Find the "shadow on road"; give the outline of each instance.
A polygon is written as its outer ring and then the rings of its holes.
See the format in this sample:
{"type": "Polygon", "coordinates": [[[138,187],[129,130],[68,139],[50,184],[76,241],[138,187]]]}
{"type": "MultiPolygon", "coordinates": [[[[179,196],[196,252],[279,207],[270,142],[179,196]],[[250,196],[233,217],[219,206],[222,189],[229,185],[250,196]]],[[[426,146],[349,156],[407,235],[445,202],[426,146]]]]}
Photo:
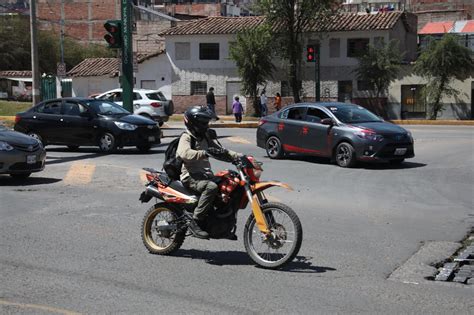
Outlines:
{"type": "Polygon", "coordinates": [[[53,178],[39,177],[29,177],[25,179],[13,178],[7,175],[0,175],[0,186],[31,186],[45,184],[52,184],[61,181],[62,179],[53,178]]]}
{"type": "MultiPolygon", "coordinates": [[[[181,249],[172,256],[205,260],[206,263],[219,266],[234,265],[255,265],[246,252],[234,251],[220,251],[216,252],[212,251],[203,251],[192,249],[189,250],[181,249]]],[[[304,273],[323,273],[327,271],[335,271],[336,269],[328,267],[313,266],[310,260],[313,257],[297,256],[294,261],[293,261],[282,268],[278,269],[278,271],[304,273]]]]}

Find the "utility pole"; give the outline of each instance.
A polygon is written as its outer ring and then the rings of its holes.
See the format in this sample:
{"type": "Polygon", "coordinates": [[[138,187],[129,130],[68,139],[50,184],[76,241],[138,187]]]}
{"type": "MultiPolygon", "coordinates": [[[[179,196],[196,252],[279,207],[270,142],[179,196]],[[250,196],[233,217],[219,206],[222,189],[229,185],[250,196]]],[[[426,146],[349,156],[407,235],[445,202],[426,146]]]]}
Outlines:
{"type": "Polygon", "coordinates": [[[33,106],[41,101],[40,83],[39,64],[38,58],[37,39],[36,16],[36,8],[35,4],[36,0],[30,0],[30,22],[31,44],[31,58],[32,80],[33,80],[32,85],[32,100],[33,106]]]}

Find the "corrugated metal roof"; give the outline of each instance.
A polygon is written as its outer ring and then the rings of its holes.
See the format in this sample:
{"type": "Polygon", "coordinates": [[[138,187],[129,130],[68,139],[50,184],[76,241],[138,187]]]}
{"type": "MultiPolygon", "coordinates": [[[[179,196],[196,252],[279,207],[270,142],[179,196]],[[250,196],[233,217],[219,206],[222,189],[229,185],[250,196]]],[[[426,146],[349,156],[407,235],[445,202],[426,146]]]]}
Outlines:
{"type": "Polygon", "coordinates": [[[417,33],[421,35],[428,34],[439,34],[448,33],[452,30],[454,26],[454,22],[452,21],[446,21],[444,22],[430,22],[425,25],[425,26],[417,33]]]}
{"type": "MultiPolygon", "coordinates": [[[[393,28],[398,20],[406,13],[395,11],[387,12],[373,14],[347,13],[339,14],[332,17],[326,22],[319,22],[309,23],[302,28],[306,32],[317,32],[326,31],[330,32],[343,31],[380,30],[385,30],[393,28]]],[[[160,33],[161,36],[172,35],[201,35],[224,34],[231,34],[236,33],[244,29],[259,26],[264,22],[265,17],[254,16],[250,17],[211,17],[191,22],[175,27],[171,28],[160,33]]],[[[274,25],[275,32],[284,25],[282,25],[274,25]]]]}
{"type": "Polygon", "coordinates": [[[474,20],[468,20],[466,24],[461,31],[463,33],[474,33],[474,20]]]}
{"type": "Polygon", "coordinates": [[[0,77],[24,77],[31,78],[32,76],[32,72],[30,71],[19,71],[7,70],[5,71],[0,71],[0,77]]]}

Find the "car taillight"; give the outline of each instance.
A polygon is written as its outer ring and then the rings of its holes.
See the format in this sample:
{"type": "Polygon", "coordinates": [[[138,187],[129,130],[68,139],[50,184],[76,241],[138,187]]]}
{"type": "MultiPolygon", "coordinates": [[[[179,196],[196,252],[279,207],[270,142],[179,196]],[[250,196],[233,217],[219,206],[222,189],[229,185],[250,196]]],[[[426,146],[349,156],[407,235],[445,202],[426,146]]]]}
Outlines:
{"type": "Polygon", "coordinates": [[[19,115],[16,115],[15,118],[15,123],[16,123],[20,122],[21,118],[19,115]]]}
{"type": "Polygon", "coordinates": [[[260,126],[266,123],[268,121],[264,119],[260,119],[258,123],[258,126],[260,126]]]}
{"type": "Polygon", "coordinates": [[[156,102],[152,102],[151,104],[150,102],[150,106],[157,108],[161,107],[162,105],[160,103],[156,102]]]}

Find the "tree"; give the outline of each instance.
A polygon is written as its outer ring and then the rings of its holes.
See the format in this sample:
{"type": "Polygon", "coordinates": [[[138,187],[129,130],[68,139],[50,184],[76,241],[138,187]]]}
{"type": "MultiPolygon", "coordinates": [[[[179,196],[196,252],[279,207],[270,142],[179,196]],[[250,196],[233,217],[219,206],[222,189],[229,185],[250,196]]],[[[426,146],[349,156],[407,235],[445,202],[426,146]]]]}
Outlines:
{"type": "Polygon", "coordinates": [[[357,79],[367,82],[370,87],[373,87],[372,97],[378,98],[385,92],[386,92],[390,83],[395,80],[400,69],[403,54],[401,54],[398,48],[398,41],[393,40],[388,43],[379,47],[369,45],[367,52],[357,58],[359,62],[358,68],[355,71],[357,79]]]}
{"type": "MultiPolygon", "coordinates": [[[[0,17],[0,70],[31,70],[30,31],[28,17],[22,16],[8,17],[0,17]]],[[[114,57],[116,53],[104,46],[91,44],[84,45],[73,39],[66,37],[64,40],[64,60],[66,64],[66,68],[70,69],[86,58],[93,57],[114,57]]],[[[56,73],[57,64],[60,60],[60,39],[59,35],[53,32],[43,31],[39,31],[38,42],[38,52],[40,65],[40,72],[45,73],[56,73]]]]}
{"type": "Polygon", "coordinates": [[[301,63],[303,55],[303,43],[302,38],[304,27],[318,23],[324,23],[328,18],[334,14],[337,1],[333,0],[258,0],[256,4],[256,10],[265,15],[267,23],[274,29],[275,41],[278,45],[279,49],[277,50],[282,58],[288,61],[289,65],[289,81],[292,89],[295,102],[300,102],[301,63]]]}
{"type": "Polygon", "coordinates": [[[474,72],[474,63],[469,49],[460,45],[457,40],[457,37],[451,34],[446,34],[439,40],[432,40],[417,60],[414,69],[415,73],[425,78],[429,81],[423,90],[428,102],[431,106],[430,119],[437,119],[438,115],[444,108],[444,104],[441,102],[442,96],[456,96],[459,92],[454,88],[449,85],[453,79],[464,80],[468,78],[474,72]]]}
{"type": "Polygon", "coordinates": [[[260,115],[260,109],[258,95],[258,86],[266,82],[267,79],[270,78],[275,67],[272,62],[272,37],[269,29],[265,26],[261,26],[256,28],[251,28],[245,29],[237,34],[236,42],[231,45],[230,50],[230,58],[235,61],[237,66],[239,75],[242,79],[242,92],[250,96],[253,102],[254,113],[258,116],[260,115]]]}

